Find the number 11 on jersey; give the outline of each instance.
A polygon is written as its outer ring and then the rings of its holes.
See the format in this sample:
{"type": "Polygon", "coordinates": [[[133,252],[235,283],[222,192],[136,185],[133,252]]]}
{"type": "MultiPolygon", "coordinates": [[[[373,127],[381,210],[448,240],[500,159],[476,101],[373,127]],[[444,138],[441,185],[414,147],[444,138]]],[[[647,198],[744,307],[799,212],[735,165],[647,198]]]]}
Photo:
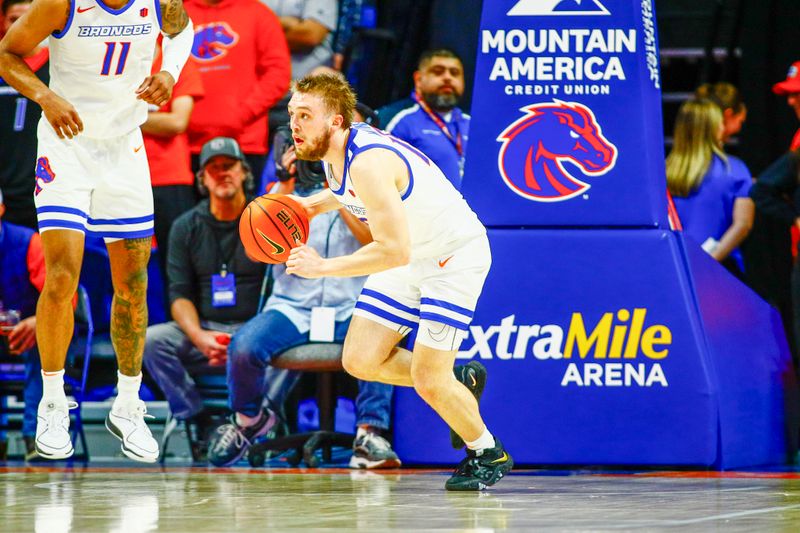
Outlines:
{"type": "Polygon", "coordinates": [[[129,42],[105,42],[106,48],[106,52],[101,71],[101,75],[105,76],[109,75],[117,44],[120,44],[120,51],[115,72],[114,75],[119,75],[123,73],[131,43],[129,42]]]}

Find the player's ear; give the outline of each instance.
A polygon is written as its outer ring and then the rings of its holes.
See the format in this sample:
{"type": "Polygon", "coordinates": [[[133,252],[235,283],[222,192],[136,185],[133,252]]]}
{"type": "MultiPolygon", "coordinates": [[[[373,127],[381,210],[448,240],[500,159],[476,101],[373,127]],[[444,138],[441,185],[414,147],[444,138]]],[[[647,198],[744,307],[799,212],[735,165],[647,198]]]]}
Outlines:
{"type": "Polygon", "coordinates": [[[344,121],[344,117],[340,114],[334,114],[332,120],[332,126],[335,128],[341,128],[344,121]]]}

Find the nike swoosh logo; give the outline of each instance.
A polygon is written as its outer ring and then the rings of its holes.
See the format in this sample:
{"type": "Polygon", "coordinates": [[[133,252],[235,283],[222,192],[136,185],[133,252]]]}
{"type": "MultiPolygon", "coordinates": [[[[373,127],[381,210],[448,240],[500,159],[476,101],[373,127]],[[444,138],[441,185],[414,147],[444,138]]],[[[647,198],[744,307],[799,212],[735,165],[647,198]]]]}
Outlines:
{"type": "Polygon", "coordinates": [[[91,7],[81,8],[83,7],[78,7],[77,10],[78,13],[83,13],[90,10],[95,8],[97,6],[89,6],[91,7]]]}
{"type": "Polygon", "coordinates": [[[143,148],[143,145],[139,145],[141,146],[134,148],[134,152],[137,153],[143,148]]]}
{"type": "Polygon", "coordinates": [[[495,460],[490,463],[491,464],[506,462],[508,459],[508,454],[505,452],[503,452],[503,456],[502,457],[495,460]]]}
{"type": "Polygon", "coordinates": [[[470,373],[468,374],[471,381],[472,387],[475,387],[477,384],[477,382],[474,374],[472,373],[470,373]]]}
{"type": "Polygon", "coordinates": [[[285,252],[285,248],[276,243],[264,234],[260,229],[255,229],[261,237],[273,247],[274,251],[273,253],[277,254],[281,254],[285,252]]]}
{"type": "Polygon", "coordinates": [[[451,259],[455,256],[452,255],[447,258],[443,260],[439,260],[438,263],[439,267],[443,268],[449,261],[451,259]]]}

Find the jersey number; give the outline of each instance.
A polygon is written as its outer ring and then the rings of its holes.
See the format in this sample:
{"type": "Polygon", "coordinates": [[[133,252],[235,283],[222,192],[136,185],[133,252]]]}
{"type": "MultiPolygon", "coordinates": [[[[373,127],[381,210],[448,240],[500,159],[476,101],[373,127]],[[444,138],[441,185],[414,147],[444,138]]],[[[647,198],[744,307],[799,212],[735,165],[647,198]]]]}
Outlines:
{"type": "Polygon", "coordinates": [[[118,43],[120,46],[120,51],[114,75],[119,75],[123,73],[131,44],[130,42],[105,42],[106,48],[106,52],[101,71],[101,75],[106,76],[110,74],[112,62],[115,54],[116,46],[118,43]]]}

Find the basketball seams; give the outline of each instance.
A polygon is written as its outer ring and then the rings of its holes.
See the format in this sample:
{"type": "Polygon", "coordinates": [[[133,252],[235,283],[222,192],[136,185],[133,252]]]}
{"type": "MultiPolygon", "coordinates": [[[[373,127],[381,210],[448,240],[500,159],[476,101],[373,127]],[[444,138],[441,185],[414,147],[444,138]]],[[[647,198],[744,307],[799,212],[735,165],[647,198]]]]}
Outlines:
{"type": "Polygon", "coordinates": [[[278,198],[272,197],[274,195],[264,195],[269,196],[268,200],[269,199],[278,203],[289,209],[293,213],[295,220],[300,222],[304,233],[304,238],[307,242],[309,230],[308,226],[309,222],[305,213],[299,214],[293,205],[297,205],[297,203],[290,199],[290,203],[285,203],[278,198]]]}
{"type": "Polygon", "coordinates": [[[272,258],[269,253],[263,249],[255,233],[252,221],[252,208],[249,204],[247,207],[247,213],[248,217],[247,220],[250,232],[251,237],[254,242],[260,251],[262,252],[263,256],[269,259],[273,259],[272,258]]]}
{"type": "MultiPolygon", "coordinates": [[[[287,252],[287,259],[288,257],[288,251],[296,246],[296,245],[291,238],[291,234],[287,237],[286,233],[283,231],[287,228],[283,228],[279,225],[276,222],[273,218],[274,215],[271,213],[261,205],[257,198],[252,201],[264,214],[266,219],[274,226],[278,233],[283,239],[283,244],[287,252]]],[[[273,257],[271,253],[269,257],[273,257]]]]}

